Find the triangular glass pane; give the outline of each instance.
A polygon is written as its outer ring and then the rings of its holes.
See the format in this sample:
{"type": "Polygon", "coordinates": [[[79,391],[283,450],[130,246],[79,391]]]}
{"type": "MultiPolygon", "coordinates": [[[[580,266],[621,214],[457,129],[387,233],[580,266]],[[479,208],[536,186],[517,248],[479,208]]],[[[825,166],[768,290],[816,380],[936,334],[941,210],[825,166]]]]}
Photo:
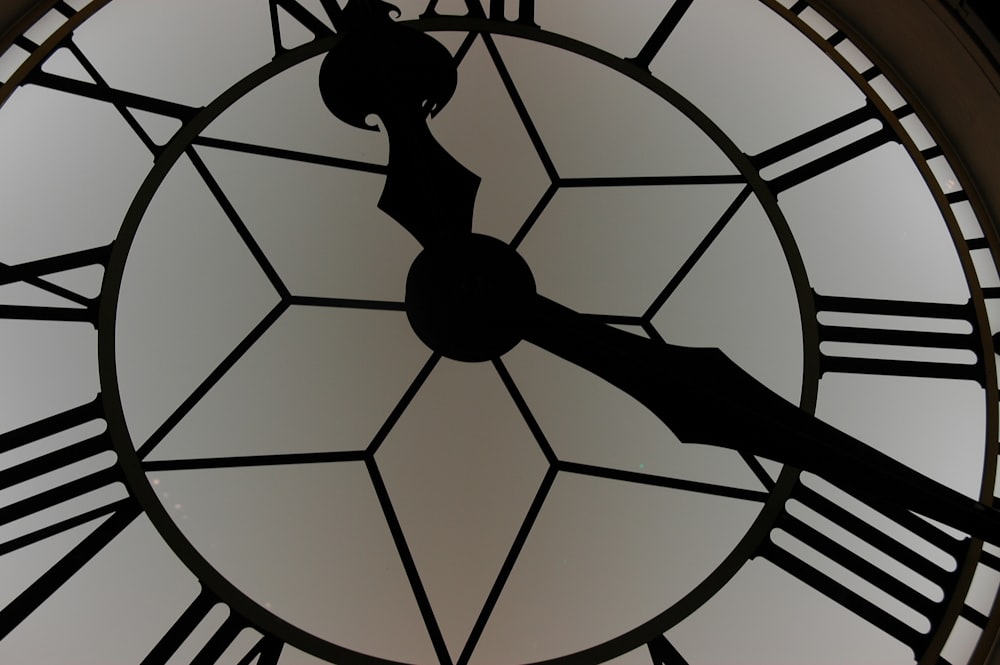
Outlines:
{"type": "MultiPolygon", "coordinates": [[[[316,39],[316,35],[297,19],[290,14],[278,4],[276,11],[281,46],[289,50],[312,41],[316,39]]],[[[329,27],[327,16],[320,3],[316,0],[297,0],[306,10],[329,27]]]]}
{"type": "Polygon", "coordinates": [[[696,347],[716,347],[721,349],[736,363],[770,388],[793,403],[799,403],[802,382],[802,331],[797,298],[786,258],[766,215],[755,199],[750,199],[740,209],[655,317],[654,324],[667,342],[696,347]]]}
{"type": "Polygon", "coordinates": [[[909,648],[831,599],[824,596],[766,560],[756,559],[747,563],[724,588],[699,610],[670,631],[671,641],[690,662],[745,662],[746,654],[753,653],[759,663],[816,663],[820,665],[838,665],[844,663],[881,663],[912,662],[913,654],[909,648]],[[724,639],[720,639],[719,626],[724,627],[724,639]]]}
{"type": "Polygon", "coordinates": [[[136,121],[157,145],[165,145],[181,127],[182,123],[179,119],[140,110],[132,109],[131,112],[136,121]]]}
{"type": "Polygon", "coordinates": [[[94,298],[100,295],[104,274],[104,270],[102,266],[93,265],[43,276],[44,280],[54,284],[62,286],[84,297],[94,298]]]}
{"type": "MultiPolygon", "coordinates": [[[[463,0],[440,0],[435,9],[438,14],[445,15],[464,15],[468,13],[468,4],[463,0]]],[[[420,0],[416,2],[409,0],[406,4],[415,6],[422,10],[428,3],[424,0],[420,0]]]]}
{"type": "Polygon", "coordinates": [[[321,638],[378,657],[407,662],[430,662],[434,656],[410,587],[364,464],[355,463],[165,472],[150,474],[164,505],[188,539],[220,573],[258,603],[279,617],[321,638]]]}
{"type": "Polygon", "coordinates": [[[111,3],[74,31],[74,40],[111,87],[198,107],[205,105],[254,69],[267,63],[275,55],[266,6],[263,0],[254,11],[234,10],[230,3],[199,0],[175,0],[165,3],[154,0],[134,0],[124,3],[111,3]]]}
{"type": "Polygon", "coordinates": [[[317,452],[362,451],[369,445],[430,354],[411,331],[403,313],[305,307],[291,307],[244,357],[220,380],[150,456],[150,461],[317,452]]]}
{"type": "Polygon", "coordinates": [[[782,209],[799,244],[804,261],[809,268],[811,285],[821,294],[828,295],[955,303],[966,302],[969,296],[965,275],[955,256],[954,242],[937,206],[920,173],[903,146],[890,143],[793,188],[782,195],[782,209]]]}
{"type": "Polygon", "coordinates": [[[467,53],[458,69],[459,85],[453,98],[430,123],[433,132],[442,145],[461,163],[482,178],[476,201],[474,231],[509,241],[523,224],[549,185],[549,179],[497,71],[480,38],[467,53]]]}
{"type": "Polygon", "coordinates": [[[16,305],[46,307],[63,307],[84,309],[83,305],[46,290],[40,287],[25,283],[14,283],[10,284],[0,285],[0,303],[7,305],[16,305]]]}
{"type": "Polygon", "coordinates": [[[286,644],[282,647],[281,656],[279,662],[280,665],[325,665],[329,662],[319,658],[296,648],[292,645],[286,644]]]}
{"type": "Polygon", "coordinates": [[[580,177],[710,175],[735,174],[736,169],[719,148],[690,120],[661,97],[635,82],[591,60],[542,44],[504,38],[497,40],[518,89],[561,176],[580,177]]]}
{"type": "Polygon", "coordinates": [[[145,518],[140,517],[102,550],[0,643],[0,660],[12,663],[64,663],[68,665],[88,665],[92,663],[140,662],[197,595],[198,584],[145,518]],[[92,620],[95,613],[95,597],[100,599],[100,620],[92,620]],[[60,639],[52,639],[55,631],[60,639]]]}
{"type": "Polygon", "coordinates": [[[531,265],[539,292],[569,307],[589,313],[640,316],[645,312],[717,222],[739,192],[740,185],[688,185],[684,186],[598,187],[562,190],[557,194],[523,242],[520,252],[531,265]]]}
{"type": "MultiPolygon", "coordinates": [[[[98,518],[59,534],[6,554],[0,558],[2,574],[0,588],[0,602],[5,607],[97,527],[104,518],[98,518]]],[[[9,539],[9,529],[0,530],[4,543],[9,539]]],[[[4,653],[3,642],[0,642],[0,656],[4,653]]]]}
{"type": "Polygon", "coordinates": [[[201,149],[200,153],[226,192],[231,202],[293,294],[304,296],[402,301],[408,267],[420,249],[418,243],[397,223],[376,207],[385,178],[380,175],[289,160],[243,154],[225,150],[201,149]]]}
{"type": "Polygon", "coordinates": [[[138,447],[276,305],[278,298],[262,269],[204,182],[186,159],[177,162],[157,191],[141,223],[129,252],[119,295],[116,334],[117,371],[125,415],[133,441],[138,447]]]}
{"type": "Polygon", "coordinates": [[[644,644],[638,648],[616,657],[605,662],[609,665],[650,665],[650,652],[648,646],[644,644]]]}
{"type": "Polygon", "coordinates": [[[982,481],[982,443],[985,437],[985,409],[980,386],[970,381],[927,380],[917,377],[885,376],[830,373],[821,382],[817,416],[936,481],[973,497],[978,496],[982,481]],[[914,445],[916,440],[948,442],[942,446],[914,445]]]}
{"type": "Polygon", "coordinates": [[[0,187],[0,199],[5,200],[3,263],[12,264],[72,252],[109,243],[113,240],[129,205],[152,163],[151,155],[111,105],[30,85],[6,102],[3,110],[9,121],[0,125],[0,169],[4,174],[0,187]]]}
{"type": "Polygon", "coordinates": [[[800,33],[789,29],[786,20],[759,3],[748,3],[737,0],[700,0],[691,6],[651,65],[653,74],[671,85],[703,111],[748,154],[754,154],[838,117],[863,105],[864,97],[858,89],[825,54],[800,33]]]}
{"type": "Polygon", "coordinates": [[[719,491],[735,488],[763,491],[760,483],[739,455],[731,450],[683,443],[649,410],[621,390],[573,365],[527,343],[522,343],[505,357],[505,361],[529,407],[560,460],[676,480],[708,483],[719,486],[719,491]]]}
{"type": "Polygon", "coordinates": [[[388,144],[384,133],[352,127],[335,118],[324,104],[319,91],[319,68],[324,56],[318,56],[282,72],[253,89],[227,109],[205,129],[204,134],[216,138],[359,161],[368,164],[386,164],[388,152],[388,144]]]}
{"type": "Polygon", "coordinates": [[[534,662],[573,653],[616,637],[653,618],[689,593],[727,557],[759,512],[760,504],[569,474],[559,474],[471,663],[534,662]]]}
{"type": "Polygon", "coordinates": [[[97,334],[93,327],[87,324],[53,325],[49,321],[0,321],[0,365],[5,369],[0,375],[0,391],[4,396],[0,410],[0,431],[8,431],[37,421],[91,401],[100,390],[96,360],[97,334]]]}
{"type": "Polygon", "coordinates": [[[90,83],[94,82],[93,77],[88,73],[83,65],[75,55],[67,48],[59,48],[46,58],[42,66],[42,70],[48,73],[90,83]]]}
{"type": "Polygon", "coordinates": [[[660,3],[642,2],[629,4],[628,11],[622,11],[619,3],[609,3],[604,0],[549,0],[536,4],[536,22],[549,30],[575,38],[620,57],[631,57],[637,55],[643,44],[651,35],[671,6],[660,3]]]}
{"type": "MultiPolygon", "coordinates": [[[[431,35],[434,39],[440,42],[454,55],[458,53],[462,45],[468,37],[468,33],[460,32],[432,32],[431,35]]],[[[413,12],[415,18],[419,10],[422,6],[413,12]]],[[[426,5],[425,1],[422,5],[426,5]]],[[[404,17],[407,15],[404,12],[404,17]]]]}

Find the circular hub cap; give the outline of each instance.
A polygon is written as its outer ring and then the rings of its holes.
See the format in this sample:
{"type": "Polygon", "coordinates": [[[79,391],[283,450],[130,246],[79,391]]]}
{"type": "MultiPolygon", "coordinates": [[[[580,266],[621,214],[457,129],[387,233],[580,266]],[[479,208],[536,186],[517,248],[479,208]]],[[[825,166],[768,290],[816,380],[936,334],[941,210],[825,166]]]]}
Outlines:
{"type": "Polygon", "coordinates": [[[518,319],[523,316],[535,291],[534,279],[526,262],[510,246],[492,237],[474,234],[446,247],[426,249],[419,254],[411,266],[406,283],[406,312],[411,325],[418,337],[433,350],[455,360],[477,362],[497,358],[511,349],[522,339],[518,319]]]}

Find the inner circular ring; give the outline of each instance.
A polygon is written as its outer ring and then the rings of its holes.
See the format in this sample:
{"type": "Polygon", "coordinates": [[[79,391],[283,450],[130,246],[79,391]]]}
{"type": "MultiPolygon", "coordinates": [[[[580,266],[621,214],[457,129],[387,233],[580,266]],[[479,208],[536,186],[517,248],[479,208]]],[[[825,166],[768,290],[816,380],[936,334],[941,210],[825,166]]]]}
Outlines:
{"type": "MultiPolygon", "coordinates": [[[[108,427],[128,484],[166,542],[203,584],[255,625],[312,654],[328,660],[347,663],[386,663],[393,662],[334,644],[285,621],[247,596],[209,563],[180,530],[151,487],[125,420],[117,375],[115,345],[117,311],[121,284],[132,243],[146,210],[172,166],[213,120],[247,93],[279,73],[334,47],[340,39],[336,34],[285,53],[231,87],[189,121],[168,144],[138,192],[126,216],[117,239],[105,274],[103,302],[98,329],[99,369],[108,427]]],[[[647,73],[610,54],[573,39],[534,28],[473,17],[440,17],[412,24],[420,30],[471,31],[504,34],[554,46],[609,67],[646,87],[677,108],[709,136],[744,176],[769,216],[788,259],[800,304],[808,301],[808,287],[803,281],[805,273],[775,199],[741,151],[705,115],[668,86],[647,73]]],[[[573,655],[578,662],[606,660],[649,641],[656,633],[661,633],[699,606],[736,573],[766,534],[781,509],[798,472],[786,467],[774,490],[748,532],[718,568],[680,601],[631,631],[573,655]]],[[[807,369],[803,384],[802,409],[811,410],[814,403],[816,382],[807,369]]]]}

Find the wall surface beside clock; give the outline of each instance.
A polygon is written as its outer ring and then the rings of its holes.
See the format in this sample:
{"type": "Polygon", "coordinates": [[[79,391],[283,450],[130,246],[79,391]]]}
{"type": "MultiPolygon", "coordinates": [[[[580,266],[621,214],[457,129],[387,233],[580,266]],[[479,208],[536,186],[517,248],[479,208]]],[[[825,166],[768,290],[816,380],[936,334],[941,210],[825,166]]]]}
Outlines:
{"type": "Polygon", "coordinates": [[[895,71],[934,118],[976,184],[995,224],[1000,220],[1000,187],[997,183],[1000,172],[1000,135],[997,131],[996,120],[1000,115],[1000,73],[996,66],[1000,59],[1000,45],[975,16],[964,10],[970,26],[982,28],[971,35],[955,18],[958,8],[966,3],[935,0],[886,0],[875,3],[862,0],[822,0],[819,4],[825,5],[857,30],[860,38],[884,57],[890,71],[895,71]]]}

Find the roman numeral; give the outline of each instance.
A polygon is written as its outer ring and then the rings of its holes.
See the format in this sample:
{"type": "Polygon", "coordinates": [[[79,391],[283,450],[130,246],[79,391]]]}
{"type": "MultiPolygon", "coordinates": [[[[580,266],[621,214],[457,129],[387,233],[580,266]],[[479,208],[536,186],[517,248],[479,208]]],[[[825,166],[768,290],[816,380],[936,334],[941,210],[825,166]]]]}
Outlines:
{"type": "Polygon", "coordinates": [[[686,661],[672,644],[662,635],[651,640],[647,645],[653,665],[689,665],[686,661]]]}
{"type": "MultiPolygon", "coordinates": [[[[535,22],[535,0],[516,0],[516,15],[512,16],[508,14],[508,5],[515,5],[507,0],[489,0],[488,11],[483,7],[481,0],[466,0],[467,16],[486,17],[492,20],[511,22],[531,26],[538,26],[535,22]]],[[[437,7],[439,0],[430,0],[421,16],[426,17],[438,16],[437,7]]]]}
{"type": "MultiPolygon", "coordinates": [[[[761,171],[768,170],[786,159],[802,156],[820,151],[820,155],[810,157],[805,163],[765,179],[776,194],[802,183],[869,152],[897,138],[879,116],[871,103],[750,157],[752,163],[761,171]],[[877,121],[880,127],[858,138],[844,142],[843,135],[855,135],[862,125],[871,121],[877,121]],[[830,140],[832,144],[823,145],[830,140]]],[[[900,113],[909,111],[904,107],[900,113]]]]}
{"type": "Polygon", "coordinates": [[[884,525],[877,526],[859,515],[865,511],[847,509],[835,501],[802,484],[801,478],[788,501],[806,507],[803,518],[784,512],[756,556],[764,558],[913,649],[915,655],[921,656],[932,638],[900,618],[900,612],[885,608],[884,600],[871,590],[877,590],[909,609],[913,615],[925,618],[932,627],[938,624],[945,611],[950,592],[957,580],[960,568],[940,562],[948,557],[960,562],[970,541],[955,539],[927,521],[907,511],[868,505],[869,509],[895,523],[899,528],[899,539],[884,525]],[[780,531],[809,550],[810,563],[778,542],[776,536],[780,531]],[[910,584],[917,576],[943,592],[942,601],[934,600],[910,584]],[[892,563],[885,565],[857,552],[862,546],[872,549],[892,563]],[[848,573],[860,582],[849,585],[834,579],[848,573]],[[947,556],[928,556],[934,549],[947,556]],[[817,566],[830,570],[832,575],[821,571],[817,566]]]}
{"type": "Polygon", "coordinates": [[[633,58],[628,59],[648,71],[650,64],[665,44],[668,38],[680,22],[684,15],[693,4],[694,0],[675,0],[668,11],[647,42],[640,50],[639,54],[633,58]]]}
{"type": "Polygon", "coordinates": [[[32,458],[0,470],[0,491],[30,483],[34,493],[0,507],[0,527],[29,517],[34,531],[0,541],[0,555],[20,549],[101,517],[107,518],[87,536],[0,612],[0,638],[6,635],[58,589],[120,533],[140,512],[138,504],[127,496],[118,467],[113,464],[95,471],[80,471],[73,477],[59,477],[54,481],[44,476],[114,449],[106,431],[90,436],[80,436],[74,429],[104,418],[99,395],[95,400],[0,435],[0,455],[20,448],[36,453],[32,458]],[[53,450],[51,437],[59,437],[53,450]]]}
{"type": "Polygon", "coordinates": [[[134,116],[132,110],[139,110],[175,119],[183,123],[190,119],[199,109],[174,102],[111,87],[82,51],[70,38],[60,47],[67,49],[93,80],[85,81],[46,72],[40,67],[35,69],[25,81],[28,83],[110,104],[115,108],[148,149],[155,155],[159,154],[162,147],[154,141],[134,116]]]}
{"type": "MultiPolygon", "coordinates": [[[[99,397],[93,401],[0,435],[0,454],[23,448],[41,448],[41,442],[51,437],[62,435],[69,440],[53,450],[39,454],[28,460],[0,470],[0,491],[23,483],[36,481],[45,474],[114,449],[106,432],[93,436],[68,436],[73,430],[104,417],[99,397]]],[[[116,467],[112,466],[102,470],[82,474],[75,478],[57,483],[30,496],[0,507],[0,526],[79,497],[87,493],[114,485],[119,480],[116,467]]],[[[66,517],[27,535],[0,543],[0,556],[113,511],[116,504],[106,503],[91,510],[66,517]]]]}
{"type": "MultiPolygon", "coordinates": [[[[801,16],[810,6],[806,0],[798,0],[788,10],[798,16],[801,16]]],[[[836,30],[833,34],[824,40],[832,46],[837,45],[846,39],[846,35],[839,30],[836,30]]]]}
{"type": "Polygon", "coordinates": [[[42,278],[61,272],[93,266],[106,268],[112,245],[108,245],[13,265],[0,264],[0,286],[17,283],[24,283],[68,301],[71,306],[45,306],[0,304],[0,318],[58,321],[74,321],[89,322],[96,328],[100,299],[87,297],[42,278]]]}
{"type": "MultiPolygon", "coordinates": [[[[293,19],[300,25],[309,31],[316,38],[324,37],[334,33],[330,27],[296,0],[268,0],[270,18],[275,54],[279,55],[289,50],[288,40],[282,38],[281,16],[285,15],[293,19]]],[[[323,5],[335,25],[342,12],[342,10],[335,0],[322,0],[323,5]]]]}
{"type": "Polygon", "coordinates": [[[818,327],[820,346],[820,374],[831,372],[972,380],[984,384],[984,367],[974,307],[971,302],[964,304],[948,304],[826,296],[813,293],[820,322],[818,327]],[[844,343],[862,345],[884,352],[904,349],[913,357],[906,359],[850,355],[851,351],[860,347],[850,347],[838,355],[823,350],[828,343],[844,343]],[[888,317],[906,317],[905,323],[888,317]],[[956,356],[944,358],[943,354],[951,352],[956,356]],[[962,362],[962,356],[972,362],[962,362]],[[939,330],[920,330],[929,327],[939,330]]]}
{"type": "MultiPolygon", "coordinates": [[[[203,586],[199,594],[143,660],[141,665],[166,665],[174,656],[181,646],[206,618],[210,611],[222,602],[203,586]]],[[[250,627],[249,623],[234,612],[229,615],[202,646],[192,661],[192,665],[209,665],[217,663],[241,632],[250,627]]],[[[238,661],[238,665],[249,665],[257,658],[256,665],[276,665],[284,643],[272,636],[262,635],[255,645],[238,661]]]]}
{"type": "MultiPolygon", "coordinates": [[[[981,629],[986,629],[990,617],[964,603],[960,615],[981,629]]],[[[984,549],[980,553],[979,566],[991,569],[990,576],[1000,571],[1000,557],[984,549]]],[[[995,502],[997,497],[994,497],[995,502]]]]}

